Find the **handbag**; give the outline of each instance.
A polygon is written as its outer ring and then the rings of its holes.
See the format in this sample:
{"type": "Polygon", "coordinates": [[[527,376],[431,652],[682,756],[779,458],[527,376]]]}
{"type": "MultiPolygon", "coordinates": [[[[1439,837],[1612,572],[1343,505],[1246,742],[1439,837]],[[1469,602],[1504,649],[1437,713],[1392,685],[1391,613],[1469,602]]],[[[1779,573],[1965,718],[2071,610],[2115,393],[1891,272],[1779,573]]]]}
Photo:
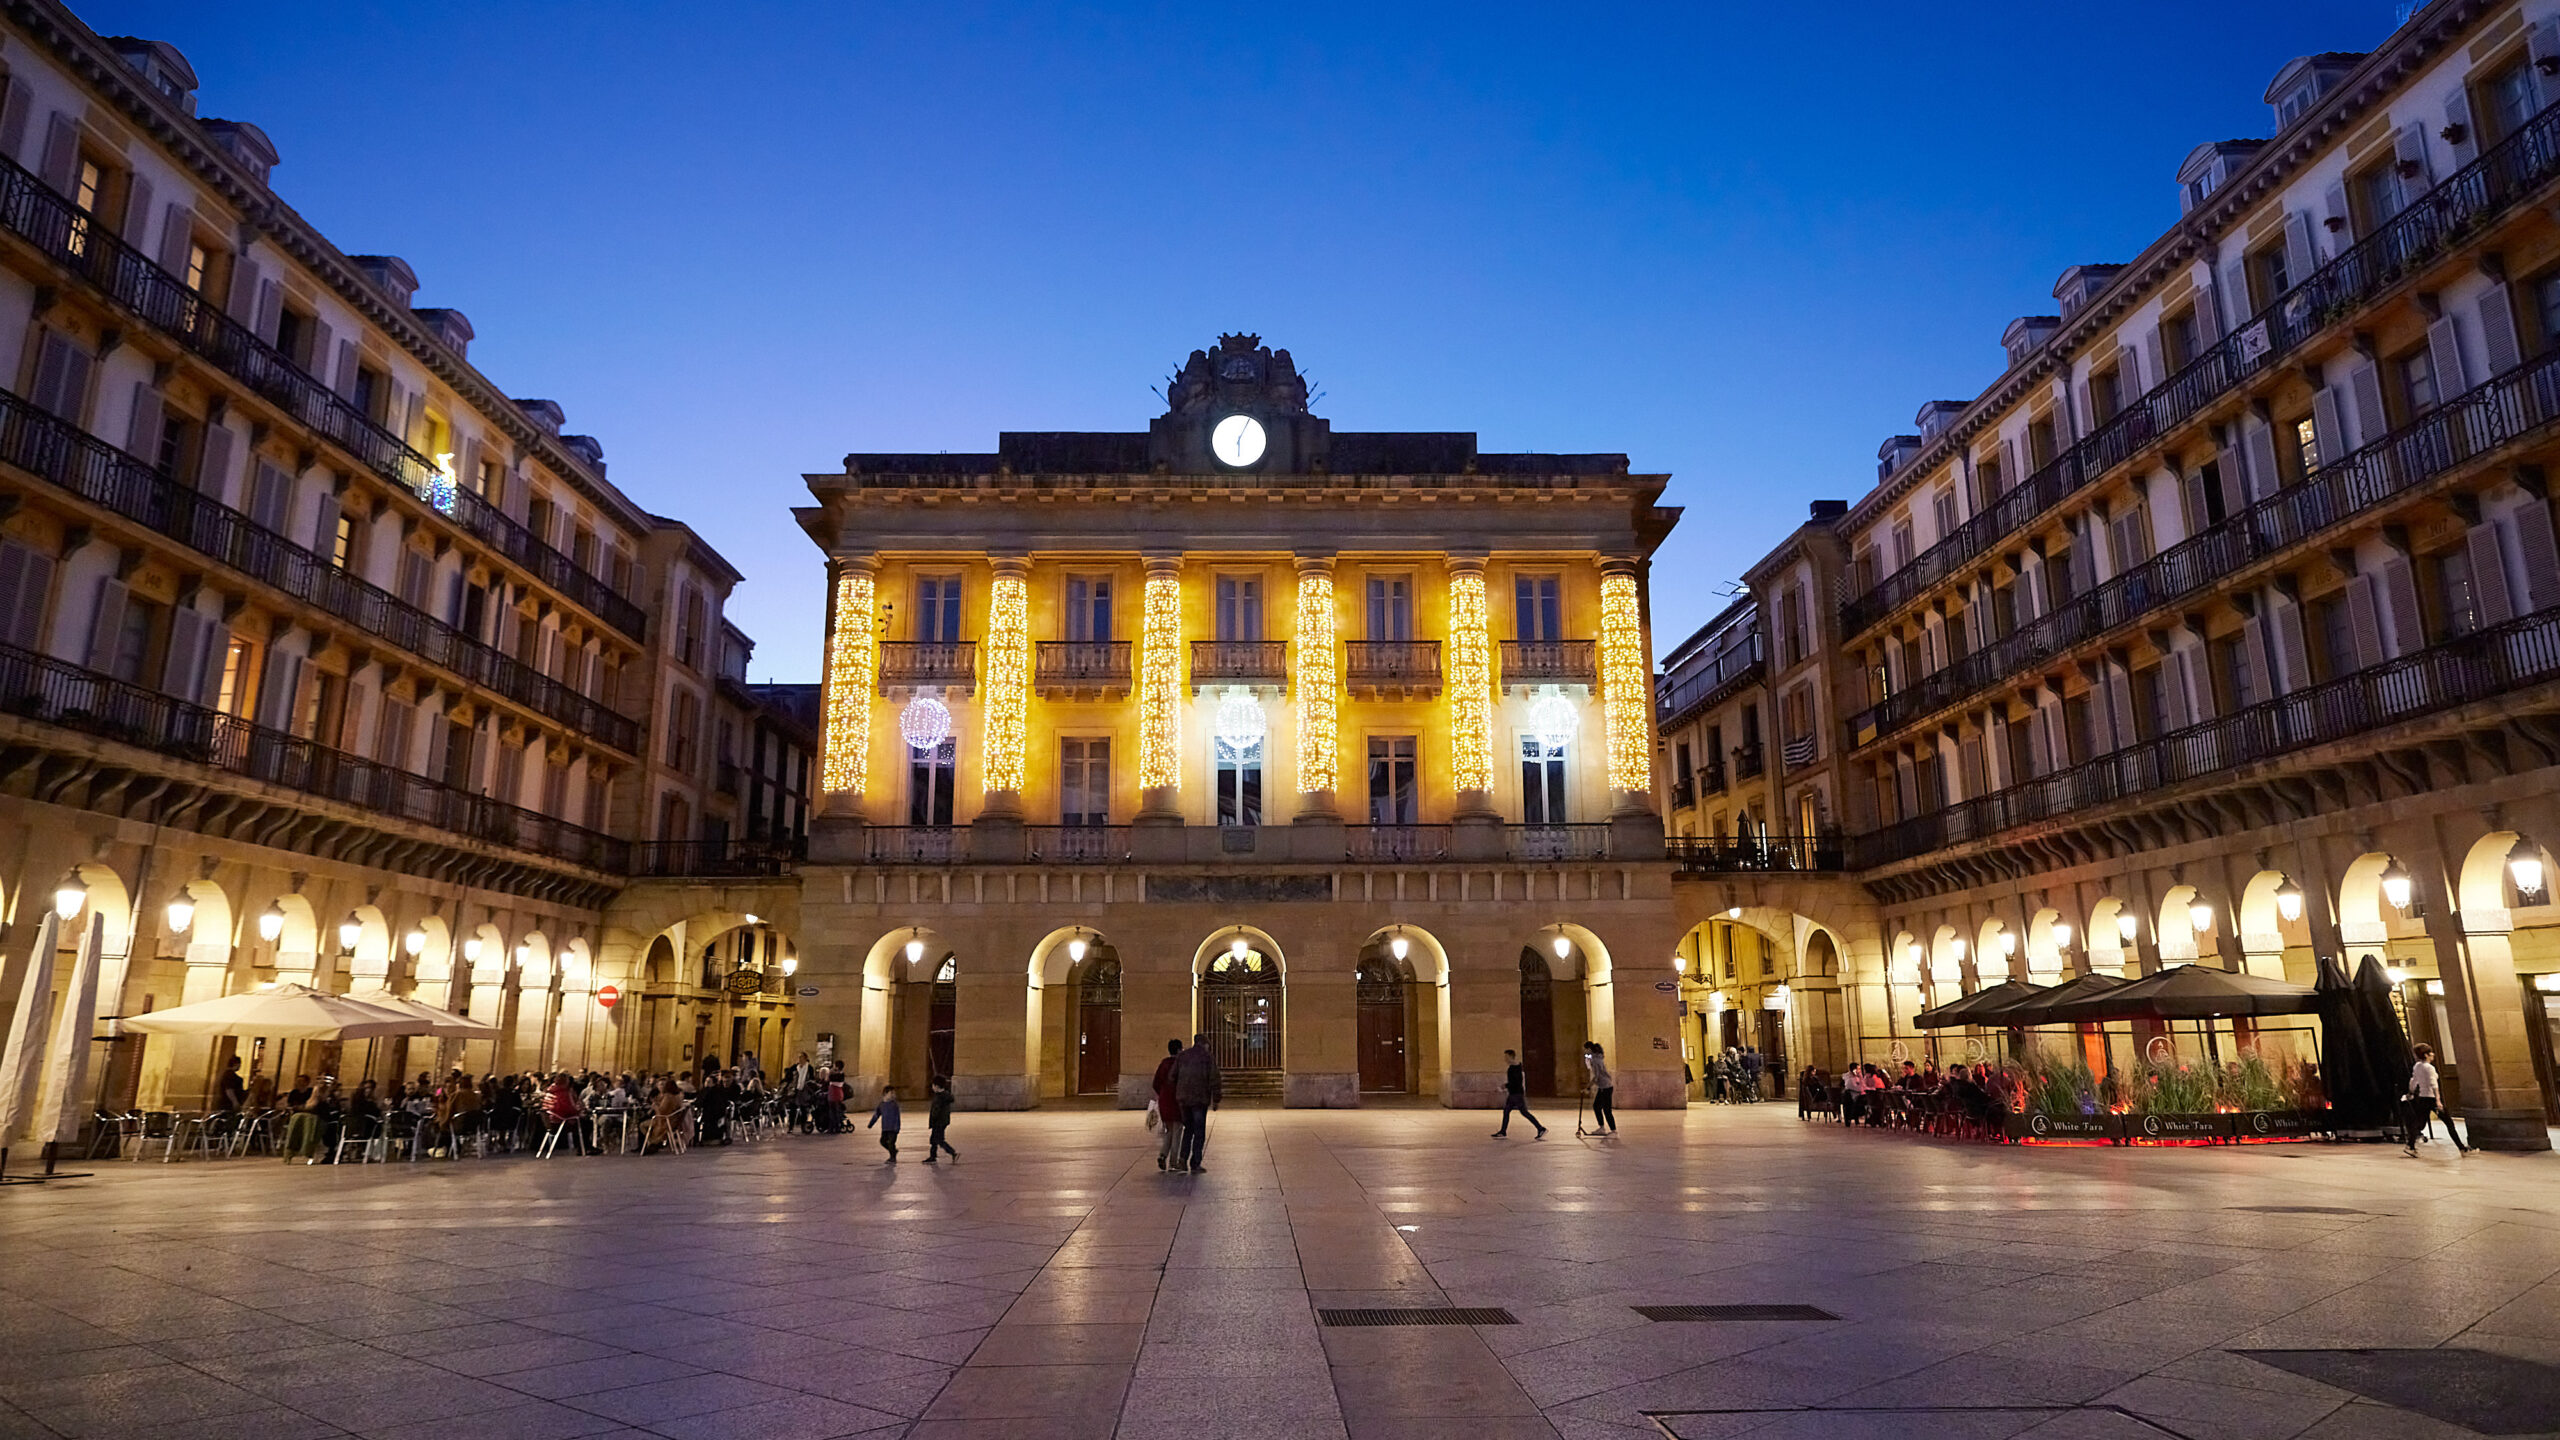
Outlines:
{"type": "Polygon", "coordinates": [[[1161,1128],[1163,1122],[1159,1102],[1151,1097],[1146,1107],[1145,1124],[1148,1131],[1153,1132],[1161,1128]]]}

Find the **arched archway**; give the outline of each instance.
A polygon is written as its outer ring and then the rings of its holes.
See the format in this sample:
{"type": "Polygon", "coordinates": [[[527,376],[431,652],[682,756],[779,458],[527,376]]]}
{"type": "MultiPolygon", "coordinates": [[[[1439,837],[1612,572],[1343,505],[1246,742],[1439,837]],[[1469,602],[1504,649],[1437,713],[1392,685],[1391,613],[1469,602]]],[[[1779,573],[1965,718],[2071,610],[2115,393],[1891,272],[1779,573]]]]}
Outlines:
{"type": "Polygon", "coordinates": [[[1243,1077],[1232,1085],[1248,1094],[1277,1093],[1284,1066],[1285,960],[1269,935],[1253,927],[1235,926],[1210,937],[1195,957],[1198,1025],[1221,1069],[1243,1077]]]}

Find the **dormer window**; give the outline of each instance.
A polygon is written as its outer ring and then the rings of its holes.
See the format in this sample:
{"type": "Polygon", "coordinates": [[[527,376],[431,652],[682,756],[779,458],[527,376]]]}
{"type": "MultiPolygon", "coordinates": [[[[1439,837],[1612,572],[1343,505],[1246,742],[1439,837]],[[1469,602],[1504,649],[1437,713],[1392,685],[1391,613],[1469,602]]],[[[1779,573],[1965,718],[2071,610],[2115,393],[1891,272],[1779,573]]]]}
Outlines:
{"type": "Polygon", "coordinates": [[[2278,132],[2305,116],[2323,96],[2332,90],[2366,58],[2362,53],[2332,52],[2293,59],[2280,69],[2261,98],[2273,109],[2278,132]]]}

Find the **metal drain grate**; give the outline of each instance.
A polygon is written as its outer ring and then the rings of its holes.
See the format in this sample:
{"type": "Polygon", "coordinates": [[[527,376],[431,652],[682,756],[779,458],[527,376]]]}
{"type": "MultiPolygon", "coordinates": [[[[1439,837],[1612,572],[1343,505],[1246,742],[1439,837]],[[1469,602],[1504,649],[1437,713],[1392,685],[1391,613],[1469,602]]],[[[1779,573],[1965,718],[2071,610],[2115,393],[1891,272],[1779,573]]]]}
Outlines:
{"type": "Polygon", "coordinates": [[[1658,1322],[1835,1321],[1842,1317],[1814,1306],[1797,1304],[1732,1304],[1728,1305],[1667,1305],[1630,1307],[1650,1320],[1658,1322]]]}
{"type": "Polygon", "coordinates": [[[1322,1324],[1328,1327],[1464,1326],[1497,1325],[1517,1325],[1517,1319],[1507,1309],[1488,1307],[1400,1307],[1396,1308],[1322,1309],[1318,1312],[1322,1324]]]}

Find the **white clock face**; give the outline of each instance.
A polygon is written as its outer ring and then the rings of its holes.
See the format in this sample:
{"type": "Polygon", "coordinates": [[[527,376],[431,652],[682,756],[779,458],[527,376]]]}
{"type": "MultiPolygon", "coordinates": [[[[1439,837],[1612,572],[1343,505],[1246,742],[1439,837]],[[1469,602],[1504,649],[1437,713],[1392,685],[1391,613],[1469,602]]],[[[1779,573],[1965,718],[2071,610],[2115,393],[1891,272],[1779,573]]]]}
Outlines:
{"type": "Polygon", "coordinates": [[[1211,437],[1213,453],[1220,462],[1231,467],[1240,468],[1254,464],[1264,453],[1266,439],[1263,427],[1253,418],[1243,415],[1231,415],[1217,422],[1211,437]]]}

